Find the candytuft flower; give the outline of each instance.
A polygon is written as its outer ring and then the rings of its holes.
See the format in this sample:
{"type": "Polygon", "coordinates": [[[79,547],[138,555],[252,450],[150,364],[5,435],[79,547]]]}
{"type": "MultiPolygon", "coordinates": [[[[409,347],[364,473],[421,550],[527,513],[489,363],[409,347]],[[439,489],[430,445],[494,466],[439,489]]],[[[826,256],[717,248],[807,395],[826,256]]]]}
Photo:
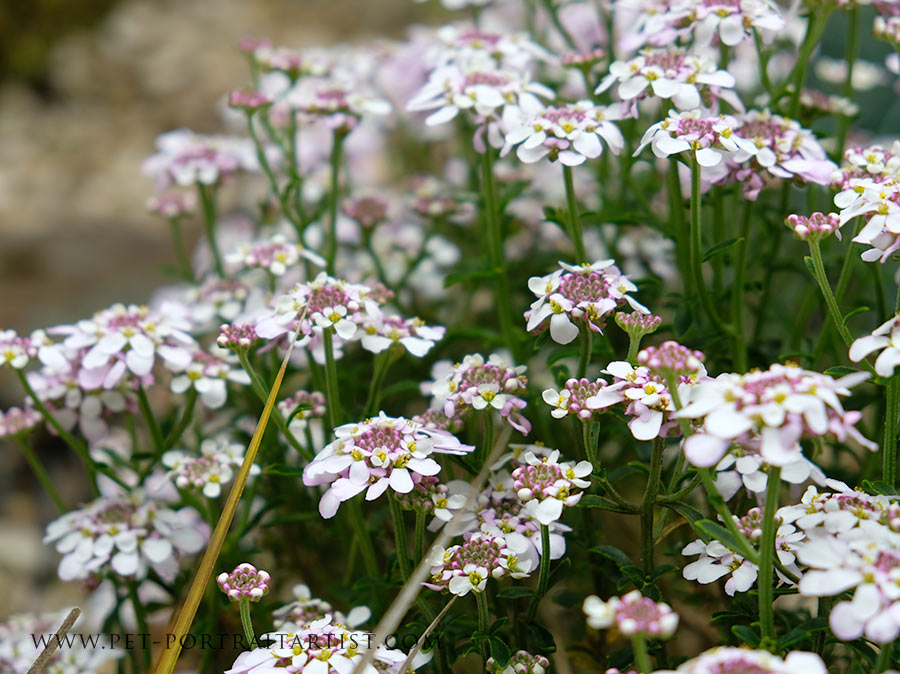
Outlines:
{"type": "Polygon", "coordinates": [[[859,362],[875,351],[881,351],[874,364],[875,371],[879,376],[888,378],[892,376],[896,367],[900,362],[900,314],[887,321],[877,328],[869,335],[856,339],[850,346],[849,355],[850,361],[859,362]]]}
{"type": "Polygon", "coordinates": [[[258,602],[269,590],[270,574],[263,570],[258,570],[252,565],[246,562],[239,565],[230,573],[223,572],[217,578],[217,583],[219,587],[228,597],[232,601],[245,601],[258,602]]]}
{"type": "Polygon", "coordinates": [[[587,616],[588,625],[596,629],[616,628],[622,634],[626,636],[642,635],[654,638],[667,638],[673,635],[678,625],[678,616],[666,603],[658,603],[641,595],[640,591],[634,590],[621,597],[613,597],[605,603],[594,594],[586,598],[582,608],[587,616]]]}

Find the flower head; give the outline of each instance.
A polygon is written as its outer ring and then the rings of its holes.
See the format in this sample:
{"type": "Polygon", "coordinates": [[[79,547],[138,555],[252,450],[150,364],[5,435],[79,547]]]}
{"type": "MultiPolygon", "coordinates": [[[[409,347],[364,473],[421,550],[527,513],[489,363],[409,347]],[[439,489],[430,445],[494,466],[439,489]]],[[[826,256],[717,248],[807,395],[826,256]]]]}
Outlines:
{"type": "Polygon", "coordinates": [[[223,572],[217,578],[217,583],[219,587],[228,597],[232,601],[239,601],[248,600],[252,602],[259,601],[269,590],[270,574],[263,570],[258,570],[252,565],[246,562],[239,565],[230,573],[223,572]]]}
{"type": "Polygon", "coordinates": [[[792,214],[785,219],[785,223],[792,231],[797,238],[803,240],[819,240],[839,231],[840,225],[840,216],[836,213],[825,214],[820,212],[815,212],[808,216],[792,214]]]}
{"type": "Polygon", "coordinates": [[[545,674],[549,668],[549,660],[542,655],[533,655],[525,650],[520,650],[513,654],[505,667],[500,666],[492,657],[488,659],[485,665],[487,674],[545,674]]]}
{"type": "Polygon", "coordinates": [[[477,532],[467,535],[463,543],[444,550],[437,549],[430,560],[432,562],[431,577],[426,586],[436,590],[447,590],[454,595],[463,596],[471,591],[483,592],[489,578],[501,579],[507,576],[514,578],[522,578],[528,576],[531,570],[531,563],[527,560],[520,560],[519,556],[525,550],[514,548],[503,538],[477,532]]]}
{"type": "Polygon", "coordinates": [[[877,328],[869,335],[856,339],[850,346],[849,355],[850,361],[859,362],[875,351],[881,351],[874,364],[875,371],[879,376],[888,378],[892,376],[896,367],[900,362],[900,314],[887,321],[877,328]]]}
{"type": "Polygon", "coordinates": [[[303,470],[303,482],[307,485],[330,484],[319,504],[320,514],[326,518],[333,517],[341,503],[364,491],[368,501],[376,499],[390,487],[393,491],[402,494],[409,493],[423,477],[437,475],[441,466],[429,456],[432,452],[462,454],[474,448],[461,443],[456,437],[445,431],[432,430],[408,419],[389,417],[383,413],[378,417],[361,422],[342,425],[333,431],[338,439],[328,444],[303,470]]]}
{"type": "Polygon", "coordinates": [[[524,455],[525,463],[512,471],[513,486],[518,497],[528,510],[532,512],[540,524],[547,525],[561,518],[564,506],[574,506],[581,500],[582,490],[591,485],[588,479],[594,467],[587,461],[573,462],[559,462],[559,450],[554,450],[547,456],[537,456],[529,451],[524,455]]]}
{"type": "Polygon", "coordinates": [[[614,260],[602,260],[589,265],[575,266],[560,262],[561,269],[543,277],[531,277],[527,285],[537,298],[525,315],[527,321],[526,330],[533,331],[546,328],[549,323],[550,334],[554,341],[566,345],[578,337],[580,325],[595,332],[601,332],[609,314],[626,302],[635,310],[644,313],[650,312],[630,296],[637,288],[614,264],[614,260]]]}
{"type": "Polygon", "coordinates": [[[658,603],[642,595],[637,589],[621,597],[613,597],[606,603],[593,594],[584,600],[583,608],[589,625],[597,629],[616,628],[622,634],[626,636],[642,635],[654,638],[667,638],[673,635],[678,625],[678,616],[666,603],[658,603]]]}

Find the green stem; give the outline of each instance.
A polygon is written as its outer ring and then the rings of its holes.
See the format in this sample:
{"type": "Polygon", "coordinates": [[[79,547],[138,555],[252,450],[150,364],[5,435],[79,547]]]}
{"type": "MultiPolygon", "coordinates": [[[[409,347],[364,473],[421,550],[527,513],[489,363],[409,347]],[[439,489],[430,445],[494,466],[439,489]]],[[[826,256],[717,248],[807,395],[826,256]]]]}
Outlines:
{"type": "Polygon", "coordinates": [[[202,205],[204,226],[208,242],[213,258],[215,271],[220,278],[225,278],[224,267],[216,239],[216,206],[213,189],[208,186],[199,183],[197,186],[202,205]]]}
{"type": "Polygon", "coordinates": [[[33,449],[21,435],[15,435],[14,440],[20,448],[36,477],[52,500],[61,514],[66,513],[68,509],[57,491],[53,482],[41,463],[33,449]]]}
{"type": "Polygon", "coordinates": [[[414,557],[417,562],[421,561],[424,553],[424,539],[426,512],[421,509],[416,509],[415,514],[414,557]]]}
{"type": "Polygon", "coordinates": [[[548,525],[540,524],[541,538],[541,551],[538,582],[537,593],[533,598],[529,607],[528,616],[529,620],[533,620],[535,616],[541,600],[547,592],[549,582],[550,562],[550,540],[549,529],[548,525]]]}
{"type": "Polygon", "coordinates": [[[875,674],[881,674],[889,669],[892,663],[893,642],[889,643],[883,644],[880,649],[874,670],[875,674]]]}
{"type": "Polygon", "coordinates": [[[138,406],[151,434],[155,450],[155,455],[157,458],[161,456],[165,449],[165,442],[163,438],[162,432],[151,407],[144,388],[139,385],[137,389],[138,406]]]}
{"type": "Polygon", "coordinates": [[[399,502],[391,489],[388,489],[388,498],[392,520],[395,538],[396,549],[401,578],[404,582],[408,579],[410,571],[410,562],[408,552],[406,530],[403,518],[403,513],[399,502]]]}
{"type": "Polygon", "coordinates": [[[483,412],[484,424],[482,447],[478,453],[481,460],[489,455],[494,443],[494,421],[493,414],[490,407],[483,412]]]}
{"type": "Polygon", "coordinates": [[[637,634],[632,637],[632,645],[634,657],[634,664],[640,674],[650,674],[653,670],[647,649],[646,639],[643,634],[637,634]]]}
{"type": "Polygon", "coordinates": [[[180,226],[180,221],[179,217],[171,217],[169,219],[172,242],[182,278],[189,283],[193,283],[195,279],[192,266],[184,244],[180,226]]]}
{"type": "MultiPolygon", "coordinates": [[[[847,249],[842,264],[837,286],[834,294],[836,303],[839,307],[849,284],[852,275],[853,263],[856,258],[856,245],[851,241],[847,244],[847,249]]],[[[813,350],[812,363],[813,367],[818,361],[823,351],[830,336],[832,326],[829,322],[828,324],[823,325],[818,339],[813,350]]]]}
{"type": "Polygon", "coordinates": [[[637,364],[637,356],[643,336],[641,333],[633,332],[629,332],[629,346],[626,359],[631,365],[636,366],[637,364]]]}
{"type": "Polygon", "coordinates": [[[597,444],[594,438],[593,429],[593,421],[589,419],[580,421],[582,428],[582,437],[586,458],[595,468],[597,465],[597,444]]]}
{"type": "MultiPolygon", "coordinates": [[[[146,637],[142,637],[141,640],[148,639],[150,633],[146,617],[146,611],[145,604],[138,598],[138,582],[132,579],[128,581],[128,590],[129,596],[135,615],[137,624],[138,632],[143,635],[149,635],[146,637]]],[[[146,647],[142,649],[143,661],[143,671],[148,672],[152,665],[152,648],[146,647]]]]}
{"type": "Polygon", "coordinates": [[[583,264],[587,262],[583,239],[583,234],[578,212],[573,180],[572,167],[563,165],[563,172],[568,211],[569,229],[569,234],[575,250],[576,263],[583,264]]]}
{"type": "Polygon", "coordinates": [[[700,296],[701,304],[712,323],[721,331],[726,333],[731,331],[730,326],[723,325],[717,313],[705,283],[702,270],[702,239],[700,193],[700,167],[694,154],[691,158],[691,194],[690,245],[690,264],[694,281],[700,296]]]}
{"type": "MultiPolygon", "coordinates": [[[[277,179],[272,169],[254,126],[252,112],[248,112],[247,118],[249,134],[255,147],[258,162],[268,180],[270,189],[273,195],[278,201],[283,214],[291,223],[298,235],[298,242],[302,242],[302,226],[290,207],[287,197],[288,190],[283,191],[279,188],[277,179]]],[[[289,169],[296,171],[296,161],[291,152],[288,152],[289,169]]]]}
{"type": "Polygon", "coordinates": [[[768,472],[766,498],[763,517],[758,580],[758,593],[761,636],[763,641],[773,645],[775,636],[773,600],[774,602],[773,565],[775,554],[775,543],[778,526],[776,515],[781,479],[781,468],[776,466],[770,466],[768,472]]]}
{"type": "Polygon", "coordinates": [[[96,468],[85,445],[76,439],[69,431],[65,429],[47,407],[39,398],[31,386],[22,370],[16,370],[20,382],[26,393],[31,399],[34,406],[41,414],[45,421],[50,424],[67,445],[77,454],[84,464],[89,475],[93,494],[99,495],[96,483],[96,468]]]}
{"type": "Polygon", "coordinates": [[[244,598],[239,601],[239,608],[240,616],[245,638],[247,639],[248,649],[252,650],[255,648],[256,640],[251,618],[250,609],[250,603],[249,599],[244,598]]]}
{"type": "MultiPolygon", "coordinates": [[[[737,526],[733,515],[724,499],[719,492],[715,485],[714,469],[710,468],[697,468],[705,489],[709,502],[723,520],[723,524],[738,542],[737,549],[731,550],[754,564],[759,564],[759,555],[743,533],[737,526]]],[[[666,383],[676,412],[683,407],[677,388],[677,381],[675,377],[668,377],[666,383]]],[[[685,438],[689,437],[693,432],[686,418],[678,418],[679,424],[685,438]]]]}
{"type": "Polygon", "coordinates": [[[813,265],[814,275],[824,298],[832,321],[846,345],[849,348],[853,340],[844,322],[840,309],[832,292],[831,287],[826,274],[822,257],[819,240],[811,239],[808,241],[813,265]]]}
{"type": "Polygon", "coordinates": [[[364,521],[361,506],[359,499],[349,499],[348,504],[351,518],[351,522],[368,575],[372,577],[378,577],[378,569],[375,549],[369,532],[364,521]]]}
{"type": "Polygon", "coordinates": [[[799,96],[805,82],[809,62],[812,52],[819,43],[824,32],[831,11],[831,7],[823,13],[812,11],[810,16],[806,35],[800,49],[797,62],[780,89],[776,98],[783,94],[787,87],[788,83],[793,82],[794,88],[791,98],[789,112],[789,117],[796,117],[799,106],[799,96]]]}
{"type": "Polygon", "coordinates": [[[566,30],[558,16],[557,8],[554,4],[553,0],[544,0],[545,7],[553,25],[565,42],[569,50],[576,51],[578,48],[576,43],[570,33],[566,30]]]}
{"type": "MultiPolygon", "coordinates": [[[[272,410],[270,418],[276,425],[286,440],[299,454],[310,461],[316,453],[310,441],[308,447],[303,447],[290,430],[286,421],[280,410],[276,406],[272,410]]],[[[268,388],[257,373],[252,365],[246,352],[238,350],[237,354],[242,367],[251,379],[251,387],[259,400],[265,405],[268,394],[268,388]]]]}
{"type": "Polygon", "coordinates": [[[326,363],[325,372],[326,383],[327,405],[329,417],[329,422],[333,430],[341,424],[341,415],[340,398],[336,365],[334,357],[332,332],[331,328],[325,328],[322,332],[326,363]]]}
{"type": "Polygon", "coordinates": [[[593,331],[587,327],[582,327],[581,332],[581,346],[577,374],[579,379],[584,377],[591,358],[592,350],[592,339],[593,331]]]}
{"type": "MultiPolygon", "coordinates": [[[[855,93],[852,82],[852,78],[859,49],[859,8],[855,6],[847,10],[848,17],[847,26],[847,44],[845,52],[845,59],[847,70],[843,90],[843,95],[848,98],[852,98],[855,93]]],[[[850,116],[842,115],[839,121],[838,139],[834,159],[840,163],[850,125],[850,116]]]]}
{"type": "Polygon", "coordinates": [[[477,608],[478,626],[479,632],[484,635],[480,641],[479,646],[483,661],[486,663],[489,656],[489,648],[487,636],[490,626],[489,613],[487,599],[484,592],[476,590],[473,593],[475,596],[477,608]]]}
{"type": "Polygon", "coordinates": [[[884,428],[884,437],[882,451],[882,479],[891,486],[895,485],[897,472],[897,435],[898,415],[900,415],[900,376],[894,375],[888,382],[886,389],[886,394],[884,428]]]}
{"type": "Polygon", "coordinates": [[[734,283],[732,289],[732,300],[731,321],[734,327],[734,354],[736,371],[740,373],[746,372],[748,365],[747,351],[744,333],[744,299],[747,259],[748,240],[750,232],[751,213],[753,209],[752,202],[747,201],[744,209],[740,232],[740,239],[736,246],[734,263],[735,273],[734,283]]]}
{"type": "Polygon", "coordinates": [[[482,184],[484,215],[486,230],[487,247],[493,273],[496,277],[495,299],[504,343],[515,356],[518,352],[514,337],[512,321],[512,306],[503,246],[503,241],[496,189],[493,170],[494,150],[488,144],[482,156],[482,184]]]}
{"type": "Polygon", "coordinates": [[[652,574],[655,567],[654,558],[654,539],[653,535],[654,511],[659,490],[662,467],[662,458],[665,447],[665,440],[661,438],[655,438],[652,444],[650,468],[644,496],[640,508],[641,530],[641,548],[643,567],[645,576],[649,578],[652,574]]]}
{"type": "Polygon", "coordinates": [[[329,215],[325,258],[327,263],[326,269],[329,275],[335,276],[335,262],[337,251],[337,217],[339,197],[339,182],[343,142],[345,134],[341,132],[334,132],[333,141],[330,157],[330,168],[331,172],[330,187],[328,198],[328,211],[329,215]]]}
{"type": "Polygon", "coordinates": [[[188,390],[183,410],[178,422],[166,439],[164,445],[166,450],[171,449],[180,439],[193,418],[193,412],[198,395],[196,390],[193,387],[188,390]]]}
{"type": "Polygon", "coordinates": [[[381,384],[390,364],[391,350],[394,347],[390,347],[381,353],[375,355],[374,369],[366,403],[364,409],[364,417],[368,418],[376,413],[380,401],[381,391],[381,384]]]}
{"type": "Polygon", "coordinates": [[[670,157],[669,166],[667,173],[667,192],[669,204],[669,218],[676,243],[676,256],[681,273],[685,296],[690,297],[693,292],[693,278],[690,272],[690,260],[687,254],[689,246],[688,240],[689,236],[686,231],[683,208],[683,200],[678,169],[679,163],[675,157],[670,157]]]}

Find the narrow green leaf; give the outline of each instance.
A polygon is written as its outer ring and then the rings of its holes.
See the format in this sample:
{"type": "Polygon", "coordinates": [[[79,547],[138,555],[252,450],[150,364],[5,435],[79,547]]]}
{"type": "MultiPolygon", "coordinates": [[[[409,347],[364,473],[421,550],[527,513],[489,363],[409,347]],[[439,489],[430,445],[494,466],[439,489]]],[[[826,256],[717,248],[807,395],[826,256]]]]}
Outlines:
{"type": "Polygon", "coordinates": [[[732,238],[715,245],[706,251],[703,256],[702,261],[706,262],[714,257],[727,251],[735,246],[744,240],[743,236],[738,238],[732,238]]]}

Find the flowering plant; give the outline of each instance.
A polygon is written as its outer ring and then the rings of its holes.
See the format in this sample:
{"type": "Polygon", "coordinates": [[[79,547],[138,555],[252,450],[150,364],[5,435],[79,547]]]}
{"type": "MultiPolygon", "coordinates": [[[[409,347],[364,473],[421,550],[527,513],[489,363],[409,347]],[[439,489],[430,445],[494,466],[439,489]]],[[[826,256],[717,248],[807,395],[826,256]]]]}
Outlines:
{"type": "MultiPolygon", "coordinates": [[[[900,496],[897,492],[900,386],[900,292],[900,140],[891,115],[856,94],[860,24],[870,23],[883,51],[900,45],[896,2],[812,2],[789,8],[764,0],[443,0],[453,20],[372,44],[293,48],[247,39],[238,45],[250,68],[223,98],[225,134],[172,130],[147,149],[148,211],[168,224],[176,261],[170,284],[136,303],[117,302],[82,319],[40,328],[0,325],[0,371],[21,393],[0,415],[0,438],[23,458],[48,499],[40,504],[46,560],[104,631],[166,636],[167,646],[43,656],[54,672],[88,672],[115,658],[120,672],[170,674],[180,665],[203,674],[336,674],[622,672],[880,674],[900,667],[900,496]],[[833,37],[847,33],[842,91],[810,89],[828,81],[833,37]],[[215,634],[237,637],[199,654],[185,645],[215,634]],[[194,251],[185,244],[194,228],[203,233],[194,251]]],[[[58,616],[17,615],[0,623],[0,671],[26,672],[39,653],[24,635],[47,632],[58,616]]]]}

